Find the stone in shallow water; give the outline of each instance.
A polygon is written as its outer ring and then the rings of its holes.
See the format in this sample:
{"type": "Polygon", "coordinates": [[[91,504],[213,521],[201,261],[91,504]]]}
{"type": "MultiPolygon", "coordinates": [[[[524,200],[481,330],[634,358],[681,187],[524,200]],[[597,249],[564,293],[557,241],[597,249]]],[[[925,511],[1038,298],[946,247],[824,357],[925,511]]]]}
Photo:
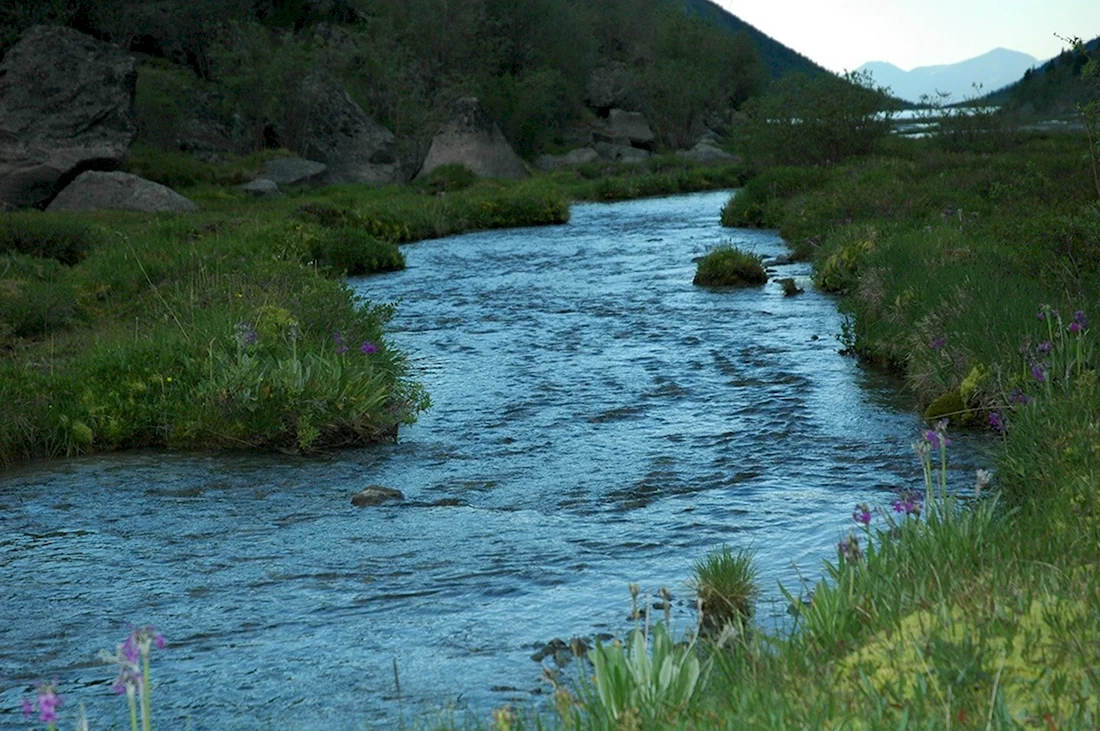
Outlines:
{"type": "Polygon", "coordinates": [[[404,500],[403,493],[395,489],[377,485],[372,485],[365,488],[352,497],[351,503],[355,506],[360,507],[375,506],[390,502],[400,502],[404,500]]]}

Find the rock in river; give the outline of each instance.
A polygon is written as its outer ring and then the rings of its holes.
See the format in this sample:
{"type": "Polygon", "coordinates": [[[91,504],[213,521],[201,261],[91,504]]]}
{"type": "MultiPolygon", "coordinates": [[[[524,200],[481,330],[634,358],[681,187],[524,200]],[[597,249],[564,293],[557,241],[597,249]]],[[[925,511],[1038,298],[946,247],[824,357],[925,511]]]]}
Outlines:
{"type": "Polygon", "coordinates": [[[395,489],[377,485],[372,485],[365,488],[353,496],[351,501],[352,505],[359,507],[375,506],[390,502],[400,502],[404,500],[403,493],[395,489]]]}

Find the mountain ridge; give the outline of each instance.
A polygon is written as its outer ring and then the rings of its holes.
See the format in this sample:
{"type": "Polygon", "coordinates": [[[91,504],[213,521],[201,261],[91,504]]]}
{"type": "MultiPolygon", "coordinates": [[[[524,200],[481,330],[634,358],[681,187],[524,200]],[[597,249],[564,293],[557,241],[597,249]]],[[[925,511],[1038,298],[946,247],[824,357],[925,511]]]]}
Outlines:
{"type": "Polygon", "coordinates": [[[939,64],[915,67],[907,71],[888,61],[870,61],[860,66],[856,71],[872,73],[876,84],[890,87],[893,95],[911,102],[919,101],[922,95],[936,96],[940,93],[948,93],[950,102],[958,102],[977,95],[974,84],[980,85],[982,90],[1000,89],[1018,79],[1029,69],[1035,66],[1040,61],[1029,54],[1001,47],[997,47],[985,53],[952,64],[939,64]]]}

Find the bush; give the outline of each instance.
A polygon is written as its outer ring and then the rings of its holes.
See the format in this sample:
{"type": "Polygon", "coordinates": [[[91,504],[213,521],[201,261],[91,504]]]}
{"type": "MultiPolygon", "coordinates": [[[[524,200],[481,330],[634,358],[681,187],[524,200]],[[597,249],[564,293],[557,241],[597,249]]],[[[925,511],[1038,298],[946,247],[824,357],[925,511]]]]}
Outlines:
{"type": "Polygon", "coordinates": [[[782,79],[769,94],[749,100],[743,109],[749,117],[745,130],[752,156],[760,162],[774,164],[817,164],[836,163],[850,157],[866,154],[891,132],[890,114],[882,111],[888,104],[887,89],[875,88],[869,74],[851,72],[840,78],[825,74],[812,78],[799,74],[790,74],[782,79]]]}
{"type": "Polygon", "coordinates": [[[828,177],[826,171],[817,167],[774,167],[748,182],[743,189],[734,193],[723,208],[721,214],[722,225],[727,227],[778,228],[783,217],[785,201],[798,194],[822,186],[828,177]]]}
{"type": "Polygon", "coordinates": [[[34,211],[0,214],[0,253],[17,253],[56,260],[64,264],[71,265],[81,261],[99,241],[99,232],[68,217],[34,211]]]}
{"type": "Polygon", "coordinates": [[[447,192],[456,192],[470,187],[478,181],[478,176],[466,166],[461,164],[447,164],[434,169],[429,176],[419,179],[416,184],[421,187],[435,194],[447,192]]]}
{"type": "Polygon", "coordinates": [[[767,283],[767,276],[760,256],[749,254],[729,245],[721,245],[713,249],[699,260],[693,284],[704,286],[742,286],[761,285],[767,283]]]}

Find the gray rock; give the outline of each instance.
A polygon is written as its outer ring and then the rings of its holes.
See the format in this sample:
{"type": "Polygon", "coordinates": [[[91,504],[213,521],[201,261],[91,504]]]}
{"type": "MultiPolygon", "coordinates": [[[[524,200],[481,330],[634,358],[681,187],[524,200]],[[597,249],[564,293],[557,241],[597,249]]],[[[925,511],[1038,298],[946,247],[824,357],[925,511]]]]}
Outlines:
{"type": "Polygon", "coordinates": [[[400,181],[403,177],[398,162],[394,136],[389,130],[372,120],[352,99],[343,86],[321,72],[314,72],[306,76],[302,86],[303,100],[309,111],[298,151],[306,158],[326,164],[329,168],[325,183],[361,183],[380,186],[400,181]]]}
{"type": "Polygon", "coordinates": [[[395,489],[377,485],[372,485],[365,488],[353,496],[351,500],[351,504],[358,507],[364,507],[375,506],[391,502],[400,502],[404,500],[404,495],[400,491],[395,489]]]}
{"type": "Polygon", "coordinates": [[[599,154],[600,158],[607,161],[627,163],[635,163],[642,162],[651,156],[649,152],[645,150],[627,145],[599,142],[594,145],[595,151],[599,154]]]}
{"type": "Polygon", "coordinates": [[[36,25],[25,32],[19,41],[9,49],[0,66],[0,207],[44,206],[56,195],[66,181],[85,169],[119,167],[138,131],[132,110],[136,79],[133,60],[121,51],[71,29],[36,25]]]}
{"type": "Polygon", "coordinates": [[[736,164],[741,162],[740,158],[725,151],[708,142],[700,141],[690,150],[681,150],[676,152],[676,155],[682,157],[704,164],[736,164]]]}
{"type": "Polygon", "coordinates": [[[423,177],[442,165],[453,164],[464,165],[480,177],[493,178],[526,178],[529,174],[525,165],[511,147],[497,125],[485,111],[476,97],[465,97],[456,101],[452,107],[449,119],[434,137],[422,167],[417,177],[423,177]]]}
{"type": "Polygon", "coordinates": [[[540,155],[535,162],[535,166],[540,170],[549,171],[561,169],[580,164],[600,161],[600,154],[590,147],[584,147],[567,152],[562,155],[540,155]]]}
{"type": "Polygon", "coordinates": [[[610,62],[599,66],[591,74],[586,88],[585,103],[603,115],[613,108],[623,108],[630,109],[637,108],[638,96],[631,72],[624,62],[610,62]]]}
{"type": "Polygon", "coordinates": [[[164,186],[129,173],[89,171],[81,174],[68,186],[57,195],[46,210],[51,212],[86,211],[112,209],[145,212],[189,212],[197,209],[193,202],[164,186]]]}
{"type": "Polygon", "coordinates": [[[636,112],[630,112],[619,109],[611,109],[608,118],[608,126],[611,133],[618,138],[624,138],[633,146],[648,149],[652,149],[656,139],[643,114],[636,112]]]}
{"type": "Polygon", "coordinates": [[[326,178],[329,168],[326,164],[297,157],[284,157],[270,160],[265,163],[261,178],[265,178],[279,185],[290,187],[294,186],[315,185],[322,184],[326,178]]]}
{"type": "Polygon", "coordinates": [[[283,195],[276,182],[270,179],[261,177],[239,186],[237,189],[254,197],[259,198],[264,198],[281,197],[283,195]]]}

